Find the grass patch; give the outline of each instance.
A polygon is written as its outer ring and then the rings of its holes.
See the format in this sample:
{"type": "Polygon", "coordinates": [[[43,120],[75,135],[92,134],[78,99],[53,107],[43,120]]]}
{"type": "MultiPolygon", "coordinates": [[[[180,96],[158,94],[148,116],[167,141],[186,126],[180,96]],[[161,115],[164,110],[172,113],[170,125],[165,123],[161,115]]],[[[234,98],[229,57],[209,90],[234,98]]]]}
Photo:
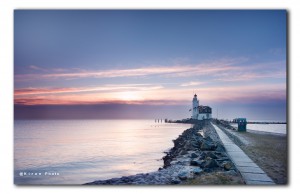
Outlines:
{"type": "Polygon", "coordinates": [[[200,176],[198,176],[193,179],[189,179],[182,183],[184,185],[237,185],[244,184],[244,182],[240,176],[238,175],[230,175],[224,172],[212,172],[214,173],[203,174],[200,176]]]}

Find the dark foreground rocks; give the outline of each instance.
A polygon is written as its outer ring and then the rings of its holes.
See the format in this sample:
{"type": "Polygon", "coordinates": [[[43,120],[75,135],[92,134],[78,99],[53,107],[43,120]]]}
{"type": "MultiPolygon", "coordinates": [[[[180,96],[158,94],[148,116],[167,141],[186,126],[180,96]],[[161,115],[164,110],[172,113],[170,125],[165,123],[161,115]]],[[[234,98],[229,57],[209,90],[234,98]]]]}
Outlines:
{"type": "MultiPolygon", "coordinates": [[[[160,185],[181,184],[185,184],[196,177],[225,172],[223,176],[234,176],[238,179],[241,179],[241,178],[234,165],[228,157],[213,127],[209,122],[199,121],[193,127],[186,130],[174,141],[174,146],[163,158],[164,166],[155,172],[145,173],[117,178],[95,181],[90,183],[86,183],[86,185],[132,185],[130,184],[139,185],[160,185]]],[[[243,183],[242,180],[238,183],[243,183]]]]}

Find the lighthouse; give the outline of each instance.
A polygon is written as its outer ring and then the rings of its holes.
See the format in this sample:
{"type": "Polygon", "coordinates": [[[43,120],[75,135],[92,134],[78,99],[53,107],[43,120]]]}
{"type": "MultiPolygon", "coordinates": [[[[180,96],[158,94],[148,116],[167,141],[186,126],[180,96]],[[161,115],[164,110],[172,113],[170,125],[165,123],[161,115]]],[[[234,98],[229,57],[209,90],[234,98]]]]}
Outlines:
{"type": "Polygon", "coordinates": [[[197,95],[195,94],[192,101],[192,118],[194,119],[198,119],[198,112],[199,102],[197,98],[197,95]]]}
{"type": "Polygon", "coordinates": [[[199,100],[197,98],[197,94],[195,94],[192,101],[192,109],[189,110],[192,110],[192,114],[191,118],[193,119],[202,120],[211,119],[212,117],[212,108],[208,106],[200,105],[199,104],[199,100]]]}

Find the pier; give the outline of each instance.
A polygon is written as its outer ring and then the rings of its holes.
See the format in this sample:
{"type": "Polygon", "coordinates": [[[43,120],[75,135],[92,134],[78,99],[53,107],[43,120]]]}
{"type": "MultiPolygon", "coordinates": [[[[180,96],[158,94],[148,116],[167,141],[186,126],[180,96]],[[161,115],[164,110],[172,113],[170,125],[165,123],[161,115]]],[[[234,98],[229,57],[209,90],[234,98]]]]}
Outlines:
{"type": "Polygon", "coordinates": [[[275,184],[271,178],[252,160],[244,153],[242,149],[241,149],[215,124],[212,124],[215,129],[225,148],[225,149],[229,156],[232,160],[237,168],[240,172],[246,184],[251,185],[273,185],[275,184]]]}
{"type": "Polygon", "coordinates": [[[155,119],[155,123],[160,123],[161,122],[162,124],[163,120],[164,119],[155,119]]]}
{"type": "Polygon", "coordinates": [[[285,122],[254,122],[248,121],[247,124],[288,124],[285,122]]]}

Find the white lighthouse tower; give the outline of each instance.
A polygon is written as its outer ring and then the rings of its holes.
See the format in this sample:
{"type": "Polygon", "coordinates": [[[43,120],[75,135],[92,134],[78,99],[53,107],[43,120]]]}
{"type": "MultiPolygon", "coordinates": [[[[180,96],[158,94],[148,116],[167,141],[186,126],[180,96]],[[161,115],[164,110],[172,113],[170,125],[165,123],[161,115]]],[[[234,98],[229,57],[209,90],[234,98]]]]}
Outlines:
{"type": "Polygon", "coordinates": [[[197,98],[197,95],[195,94],[192,101],[192,119],[198,119],[198,112],[199,102],[197,98]]]}

